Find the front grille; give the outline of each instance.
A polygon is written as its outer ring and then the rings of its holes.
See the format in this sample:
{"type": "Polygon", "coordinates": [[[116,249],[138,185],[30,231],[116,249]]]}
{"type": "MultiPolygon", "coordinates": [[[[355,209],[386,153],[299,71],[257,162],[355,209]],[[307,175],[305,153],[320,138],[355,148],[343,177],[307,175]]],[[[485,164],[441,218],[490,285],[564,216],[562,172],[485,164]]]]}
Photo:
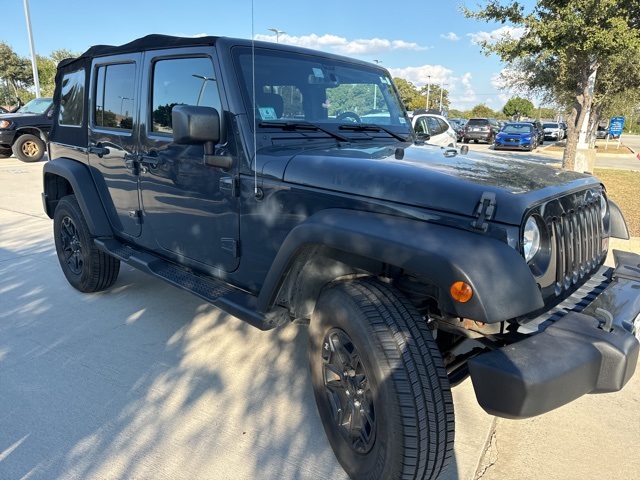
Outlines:
{"type": "Polygon", "coordinates": [[[597,198],[591,202],[577,207],[551,219],[551,228],[555,253],[556,267],[556,295],[560,295],[563,290],[568,290],[598,266],[603,256],[603,235],[602,220],[600,203],[597,198]]]}

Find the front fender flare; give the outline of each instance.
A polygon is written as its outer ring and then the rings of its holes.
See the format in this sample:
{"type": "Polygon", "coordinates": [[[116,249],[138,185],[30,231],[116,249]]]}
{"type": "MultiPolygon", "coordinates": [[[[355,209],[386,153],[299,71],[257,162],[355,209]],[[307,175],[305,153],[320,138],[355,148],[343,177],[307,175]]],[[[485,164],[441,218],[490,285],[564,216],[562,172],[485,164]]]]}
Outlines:
{"type": "Polygon", "coordinates": [[[473,297],[466,303],[452,302],[456,315],[487,323],[503,321],[542,308],[544,303],[534,278],[523,258],[512,248],[499,240],[479,234],[408,218],[375,213],[338,209],[329,209],[314,215],[293,229],[284,241],[268,274],[258,300],[258,308],[265,312],[273,305],[285,278],[296,258],[307,246],[322,245],[396,266],[427,278],[448,294],[451,285],[457,281],[466,281],[473,289],[473,297]]]}

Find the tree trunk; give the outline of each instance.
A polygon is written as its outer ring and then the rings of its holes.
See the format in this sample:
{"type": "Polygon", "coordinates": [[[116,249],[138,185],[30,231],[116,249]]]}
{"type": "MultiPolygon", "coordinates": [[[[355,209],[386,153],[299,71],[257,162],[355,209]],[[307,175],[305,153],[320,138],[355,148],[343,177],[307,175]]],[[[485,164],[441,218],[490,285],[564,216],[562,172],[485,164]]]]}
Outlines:
{"type": "Polygon", "coordinates": [[[589,58],[583,58],[581,62],[582,66],[579,70],[579,76],[576,87],[576,94],[568,120],[568,128],[566,144],[563,160],[562,167],[568,170],[574,170],[580,131],[586,116],[592,103],[593,96],[590,90],[589,79],[595,68],[589,58]]]}

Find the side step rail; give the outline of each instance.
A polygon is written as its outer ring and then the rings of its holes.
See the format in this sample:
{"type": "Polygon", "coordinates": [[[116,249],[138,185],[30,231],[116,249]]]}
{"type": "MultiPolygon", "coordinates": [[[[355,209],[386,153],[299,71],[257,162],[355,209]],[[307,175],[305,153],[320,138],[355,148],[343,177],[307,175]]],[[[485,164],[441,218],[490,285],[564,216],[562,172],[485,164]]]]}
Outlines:
{"type": "Polygon", "coordinates": [[[233,287],[224,282],[214,278],[195,274],[150,253],[137,250],[114,239],[105,239],[95,238],[94,243],[102,251],[133,267],[143,271],[191,293],[232,315],[262,330],[269,330],[281,325],[289,320],[288,313],[284,308],[276,307],[266,314],[257,312],[257,297],[233,287]]]}

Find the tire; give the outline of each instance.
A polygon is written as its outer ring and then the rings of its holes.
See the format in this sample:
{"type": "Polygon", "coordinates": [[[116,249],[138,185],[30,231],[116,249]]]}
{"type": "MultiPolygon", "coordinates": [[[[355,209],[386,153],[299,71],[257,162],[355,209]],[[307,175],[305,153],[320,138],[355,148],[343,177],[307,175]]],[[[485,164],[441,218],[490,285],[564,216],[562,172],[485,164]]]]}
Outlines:
{"type": "Polygon", "coordinates": [[[22,134],[15,142],[12,148],[14,155],[22,161],[25,162],[35,162],[39,161],[43,158],[45,151],[45,143],[37,136],[29,134],[22,134]]]}
{"type": "Polygon", "coordinates": [[[477,144],[479,143],[479,140],[478,139],[474,139],[474,143],[477,144]]]}
{"type": "Polygon", "coordinates": [[[117,279],[120,266],[119,260],[99,250],[95,245],[75,195],[71,195],[62,198],[55,209],[54,218],[54,234],[57,256],[64,274],[70,284],[79,291],[86,293],[95,292],[109,288],[117,279]]]}
{"type": "Polygon", "coordinates": [[[466,145],[467,144],[469,143],[469,139],[468,138],[464,138],[463,141],[466,145]]]}
{"type": "Polygon", "coordinates": [[[410,302],[397,291],[383,283],[368,278],[334,284],[323,290],[312,316],[309,333],[309,357],[312,383],[318,409],[327,437],[339,462],[350,477],[358,479],[435,479],[445,470],[453,454],[454,428],[453,403],[446,371],[439,351],[425,321],[410,302]]]}
{"type": "Polygon", "coordinates": [[[494,136],[490,136],[487,141],[488,145],[493,145],[495,141],[495,137],[494,136]]]}
{"type": "Polygon", "coordinates": [[[0,159],[9,158],[12,154],[12,149],[10,148],[0,148],[0,159]]]}

